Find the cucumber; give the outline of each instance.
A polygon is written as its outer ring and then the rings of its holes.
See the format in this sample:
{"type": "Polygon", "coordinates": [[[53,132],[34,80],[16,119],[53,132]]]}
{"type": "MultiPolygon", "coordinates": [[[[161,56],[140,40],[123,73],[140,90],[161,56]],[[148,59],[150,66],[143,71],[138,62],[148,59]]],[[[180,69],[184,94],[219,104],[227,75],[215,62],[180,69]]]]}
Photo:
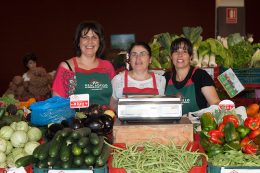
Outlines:
{"type": "Polygon", "coordinates": [[[38,152],[38,157],[36,157],[40,160],[44,160],[48,157],[48,153],[51,142],[47,142],[43,144],[41,144],[42,146],[43,147],[39,149],[38,152]]]}
{"type": "Polygon", "coordinates": [[[57,160],[55,164],[54,164],[52,168],[55,169],[60,169],[61,167],[61,161],[59,160],[57,160]]]}
{"type": "Polygon", "coordinates": [[[40,145],[39,145],[35,148],[33,152],[33,156],[36,158],[38,158],[39,154],[39,151],[43,149],[44,145],[42,144],[40,145]]]}
{"type": "Polygon", "coordinates": [[[96,157],[91,154],[89,154],[85,156],[84,161],[87,166],[94,166],[96,159],[96,157]]]}
{"type": "Polygon", "coordinates": [[[99,141],[99,138],[97,134],[95,133],[90,133],[89,137],[90,143],[94,145],[98,145],[99,141]]]}
{"type": "Polygon", "coordinates": [[[42,160],[38,162],[37,167],[40,168],[48,168],[47,159],[43,160],[42,160]]]}
{"type": "Polygon", "coordinates": [[[107,162],[110,155],[110,147],[108,145],[104,144],[100,155],[97,157],[95,164],[96,167],[100,167],[104,166],[107,162]]]}
{"type": "Polygon", "coordinates": [[[75,156],[73,159],[73,164],[77,166],[78,167],[82,166],[84,163],[84,158],[81,154],[81,156],[75,156]]]}
{"type": "Polygon", "coordinates": [[[87,137],[82,137],[78,140],[77,144],[79,147],[84,148],[88,145],[89,142],[89,138],[87,137]]]}
{"type": "Polygon", "coordinates": [[[17,160],[16,160],[15,164],[17,168],[22,167],[24,167],[30,164],[36,163],[37,162],[37,158],[36,160],[33,155],[29,155],[22,157],[17,160]]]}
{"type": "Polygon", "coordinates": [[[92,150],[92,154],[95,156],[99,156],[101,153],[103,147],[104,141],[104,136],[99,136],[99,141],[98,145],[93,146],[92,150]]]}
{"type": "Polygon", "coordinates": [[[56,157],[59,153],[60,148],[63,142],[63,138],[61,133],[59,134],[52,139],[54,140],[52,140],[49,148],[48,155],[51,157],[56,157]]]}
{"type": "Polygon", "coordinates": [[[48,166],[54,166],[59,159],[59,157],[57,156],[55,157],[49,157],[47,158],[47,162],[48,166]]]}
{"type": "Polygon", "coordinates": [[[91,150],[93,148],[89,145],[87,145],[84,149],[83,147],[82,153],[86,155],[91,153],[91,150]]]}
{"type": "Polygon", "coordinates": [[[89,136],[90,132],[91,134],[91,129],[87,127],[83,127],[83,128],[76,129],[76,131],[78,131],[82,137],[86,137],[89,136]]]}
{"type": "Polygon", "coordinates": [[[67,160],[69,161],[61,162],[61,168],[65,169],[72,168],[72,159],[67,160]]]}
{"type": "Polygon", "coordinates": [[[67,127],[65,129],[64,127],[61,131],[61,135],[62,137],[66,137],[70,135],[72,131],[72,129],[67,127]]]}
{"type": "Polygon", "coordinates": [[[74,139],[75,140],[77,140],[81,138],[82,137],[79,131],[75,130],[72,130],[71,134],[68,136],[74,139]]]}
{"type": "Polygon", "coordinates": [[[64,142],[61,146],[60,153],[60,160],[64,162],[70,161],[69,160],[72,155],[71,152],[71,147],[69,146],[65,143],[64,142]]]}

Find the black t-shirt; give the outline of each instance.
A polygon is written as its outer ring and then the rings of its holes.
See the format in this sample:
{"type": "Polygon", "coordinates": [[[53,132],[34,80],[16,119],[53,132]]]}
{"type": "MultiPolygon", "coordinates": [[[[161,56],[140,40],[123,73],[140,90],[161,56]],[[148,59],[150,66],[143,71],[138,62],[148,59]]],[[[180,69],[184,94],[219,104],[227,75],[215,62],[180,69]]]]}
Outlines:
{"type": "MultiPolygon", "coordinates": [[[[199,68],[194,72],[193,77],[192,74],[193,69],[194,71],[194,67],[191,67],[189,72],[185,79],[184,80],[180,82],[176,81],[176,72],[174,68],[173,67],[173,71],[172,80],[176,88],[179,89],[185,86],[185,85],[190,78],[192,76],[192,81],[193,81],[195,88],[196,96],[196,100],[199,108],[202,109],[208,107],[208,104],[206,99],[201,91],[201,88],[207,86],[215,86],[214,82],[210,75],[204,70],[199,68]]],[[[168,85],[168,82],[167,83],[168,85]]]]}

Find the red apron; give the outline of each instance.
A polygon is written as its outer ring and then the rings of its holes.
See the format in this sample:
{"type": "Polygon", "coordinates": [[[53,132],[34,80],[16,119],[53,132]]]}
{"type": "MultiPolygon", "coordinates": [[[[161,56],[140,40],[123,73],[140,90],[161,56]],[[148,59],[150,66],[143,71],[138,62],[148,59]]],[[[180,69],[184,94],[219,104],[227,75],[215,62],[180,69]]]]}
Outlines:
{"type": "Polygon", "coordinates": [[[159,93],[157,88],[155,76],[153,72],[151,73],[153,81],[153,88],[144,88],[142,89],[134,87],[128,87],[128,71],[125,71],[124,83],[123,94],[124,95],[127,97],[129,95],[158,95],[159,93]]]}

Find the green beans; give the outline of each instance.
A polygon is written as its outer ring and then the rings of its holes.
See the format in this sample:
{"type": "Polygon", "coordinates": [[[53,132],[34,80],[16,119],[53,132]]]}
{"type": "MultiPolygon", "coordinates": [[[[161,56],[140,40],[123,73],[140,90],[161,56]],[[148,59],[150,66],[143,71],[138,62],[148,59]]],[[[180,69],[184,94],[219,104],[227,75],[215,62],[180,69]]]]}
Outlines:
{"type": "Polygon", "coordinates": [[[228,150],[230,151],[227,151],[223,154],[219,154],[209,159],[209,161],[212,165],[217,166],[255,166],[259,167],[260,165],[260,155],[249,154],[245,154],[241,152],[243,151],[228,150]]]}
{"type": "Polygon", "coordinates": [[[153,143],[149,141],[145,142],[126,146],[126,149],[122,150],[123,149],[115,149],[112,153],[113,157],[112,166],[115,168],[123,168],[128,171],[132,173],[141,173],[154,172],[173,173],[171,172],[180,173],[187,173],[194,165],[199,166],[203,163],[201,157],[206,155],[195,151],[186,150],[188,144],[178,147],[172,143],[172,144],[168,145],[164,145],[159,143],[153,143]]]}

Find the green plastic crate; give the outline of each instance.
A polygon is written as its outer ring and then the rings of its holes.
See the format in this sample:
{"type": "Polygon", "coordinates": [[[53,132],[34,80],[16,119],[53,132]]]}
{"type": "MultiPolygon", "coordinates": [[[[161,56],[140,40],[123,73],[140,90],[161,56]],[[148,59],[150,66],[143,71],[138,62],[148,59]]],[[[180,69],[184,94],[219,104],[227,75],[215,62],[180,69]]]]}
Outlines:
{"type": "MultiPolygon", "coordinates": [[[[95,173],[108,173],[108,168],[106,164],[105,166],[97,168],[94,168],[93,171],[95,173]]],[[[47,172],[51,169],[45,168],[38,168],[35,166],[33,166],[33,173],[49,173],[47,172]]],[[[65,171],[68,170],[70,171],[75,170],[85,170],[87,169],[82,169],[78,168],[80,169],[72,168],[74,169],[56,169],[59,170],[65,171]]],[[[90,168],[89,170],[91,170],[90,168]]]]}
{"type": "MultiPolygon", "coordinates": [[[[207,169],[207,173],[221,173],[221,167],[217,166],[214,166],[209,163],[207,169]]],[[[226,169],[230,169],[230,172],[235,169],[236,170],[240,170],[247,169],[254,170],[252,169],[259,171],[260,173],[260,167],[244,167],[238,166],[240,167],[223,167],[226,169]]]]}

